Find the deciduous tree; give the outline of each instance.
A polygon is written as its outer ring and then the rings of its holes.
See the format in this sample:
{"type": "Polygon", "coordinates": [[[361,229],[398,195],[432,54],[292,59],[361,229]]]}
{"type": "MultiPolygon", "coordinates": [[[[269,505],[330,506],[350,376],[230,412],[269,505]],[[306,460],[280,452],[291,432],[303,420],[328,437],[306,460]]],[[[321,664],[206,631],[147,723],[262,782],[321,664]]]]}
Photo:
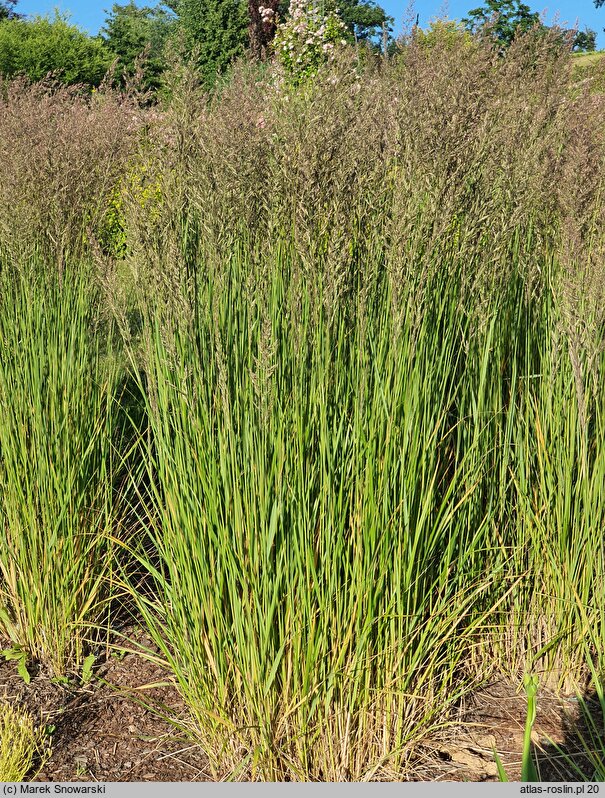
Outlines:
{"type": "Polygon", "coordinates": [[[583,31],[575,31],[572,48],[576,52],[594,52],[596,49],[596,37],[597,35],[595,31],[587,28],[583,31]]]}
{"type": "Polygon", "coordinates": [[[532,12],[529,6],[519,0],[486,0],[484,5],[468,12],[468,16],[462,20],[469,31],[475,33],[485,30],[489,30],[490,35],[500,44],[504,47],[508,47],[518,33],[526,32],[540,24],[540,18],[538,12],[532,12]]]}
{"type": "Polygon", "coordinates": [[[124,78],[132,74],[138,59],[144,54],[145,58],[142,66],[146,88],[156,89],[160,82],[161,74],[165,67],[164,48],[167,39],[176,24],[176,16],[163,5],[139,7],[131,0],[125,4],[114,3],[101,32],[104,41],[109,49],[118,57],[120,73],[124,78]]]}
{"type": "Polygon", "coordinates": [[[243,53],[248,39],[248,7],[247,0],[179,0],[173,7],[179,16],[180,24],[191,49],[195,49],[198,55],[198,65],[206,83],[212,86],[218,73],[225,71],[235,58],[243,53]]]}
{"type": "Polygon", "coordinates": [[[16,4],[16,0],[0,0],[0,20],[6,19],[10,19],[15,18],[19,16],[14,10],[16,4]]]}
{"type": "Polygon", "coordinates": [[[279,0],[248,0],[248,15],[249,19],[248,32],[250,49],[253,56],[258,60],[264,60],[268,52],[269,46],[275,36],[277,28],[279,0]]]}
{"type": "Polygon", "coordinates": [[[387,15],[384,9],[373,0],[338,0],[338,14],[346,26],[351,36],[356,40],[371,40],[382,35],[385,29],[389,34],[392,30],[393,18],[387,15]]]}

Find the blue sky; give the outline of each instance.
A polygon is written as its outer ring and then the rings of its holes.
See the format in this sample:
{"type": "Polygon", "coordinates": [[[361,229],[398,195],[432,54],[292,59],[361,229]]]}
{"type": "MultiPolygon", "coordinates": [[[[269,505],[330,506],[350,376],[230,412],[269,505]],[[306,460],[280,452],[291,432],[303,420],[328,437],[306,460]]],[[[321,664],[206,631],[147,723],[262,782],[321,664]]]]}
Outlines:
{"type": "MultiPolygon", "coordinates": [[[[533,0],[525,0],[535,12],[546,12],[546,23],[553,22],[557,15],[560,24],[567,23],[570,28],[578,22],[580,28],[589,27],[598,32],[598,47],[605,50],[605,7],[599,10],[595,9],[593,0],[551,0],[549,5],[541,5],[533,0]]],[[[17,10],[25,14],[42,14],[51,13],[55,7],[70,12],[72,21],[91,33],[96,33],[103,23],[105,16],[104,10],[111,7],[113,0],[19,0],[17,10]]],[[[463,17],[472,8],[482,5],[483,0],[450,0],[444,3],[440,0],[416,0],[413,12],[419,14],[421,26],[425,26],[434,16],[446,16],[454,19],[463,17]]],[[[408,9],[406,0],[377,0],[396,21],[396,31],[400,30],[408,9]]],[[[139,4],[153,5],[156,0],[148,0],[139,4]]]]}

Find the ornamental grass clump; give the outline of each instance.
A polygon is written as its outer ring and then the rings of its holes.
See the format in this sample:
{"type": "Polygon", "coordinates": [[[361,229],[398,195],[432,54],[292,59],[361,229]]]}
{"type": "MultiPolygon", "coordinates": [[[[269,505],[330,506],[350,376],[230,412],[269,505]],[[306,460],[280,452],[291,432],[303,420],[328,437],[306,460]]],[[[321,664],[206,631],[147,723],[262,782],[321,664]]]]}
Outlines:
{"type": "MultiPolygon", "coordinates": [[[[9,637],[22,674],[34,660],[57,675],[79,667],[112,625],[111,609],[127,588],[188,713],[178,721],[204,749],[214,777],[302,780],[388,779],[413,776],[414,754],[425,737],[449,721],[471,688],[493,675],[538,675],[541,685],[561,685],[582,680],[588,655],[599,679],[605,666],[605,98],[595,82],[574,79],[572,58],[548,35],[518,37],[504,55],[488,41],[442,34],[403,43],[394,59],[363,59],[339,44],[311,79],[284,81],[284,66],[241,63],[209,96],[195,71],[182,64],[167,77],[167,97],[162,113],[145,111],[145,136],[138,130],[107,164],[113,189],[74,194],[74,225],[65,227],[62,201],[37,204],[17,163],[0,164],[16,180],[0,181],[2,195],[22,210],[29,196],[37,223],[17,238],[0,212],[1,247],[4,253],[21,241],[44,262],[3,261],[0,299],[0,636],[9,637]],[[54,249],[58,230],[77,243],[89,197],[105,196],[100,230],[84,248],[93,250],[100,275],[66,256],[79,246],[54,249]],[[138,534],[124,544],[124,474],[129,469],[128,521],[138,534]],[[125,421],[140,425],[135,456],[124,440],[125,421]],[[113,335],[107,304],[119,321],[123,341],[113,335]],[[136,389],[122,394],[126,361],[136,389]]],[[[16,151],[25,152],[26,122],[36,110],[33,93],[0,119],[0,143],[15,129],[16,151]]],[[[66,177],[94,161],[76,153],[59,162],[50,198],[62,196],[66,177]]],[[[57,117],[44,92],[39,102],[49,130],[57,117]]],[[[42,146],[31,159],[37,170],[54,149],[42,146]]],[[[89,113],[74,95],[74,115],[89,113]]]]}
{"type": "Polygon", "coordinates": [[[129,346],[149,425],[141,451],[143,471],[139,513],[145,542],[136,554],[153,587],[148,594],[130,585],[142,615],[191,713],[184,725],[207,753],[215,776],[268,779],[400,778],[422,738],[446,721],[457,699],[490,674],[540,673],[541,684],[576,679],[585,664],[584,633],[592,628],[597,659],[604,657],[603,446],[602,186],[604,97],[573,81],[569,55],[550,41],[530,35],[515,42],[504,58],[488,43],[437,37],[429,48],[413,40],[394,61],[358,68],[344,52],[303,87],[288,87],[241,64],[213,99],[202,96],[193,80],[183,81],[159,125],[151,130],[145,156],[162,186],[162,202],[147,208],[128,195],[123,206],[131,245],[127,259],[138,292],[143,334],[129,346]]]}
{"type": "Polygon", "coordinates": [[[154,306],[146,331],[144,368],[150,436],[143,453],[151,489],[145,516],[147,542],[138,556],[153,585],[147,596],[135,591],[141,613],[192,714],[186,728],[204,748],[216,777],[341,780],[395,777],[405,765],[419,740],[436,726],[467,685],[464,663],[485,611],[478,606],[500,569],[488,575],[472,568],[490,517],[474,505],[473,464],[481,459],[471,448],[452,464],[449,424],[459,384],[459,333],[454,306],[445,295],[414,340],[409,322],[395,330],[386,299],[359,314],[344,301],[329,319],[305,287],[292,289],[293,260],[278,253],[263,290],[244,296],[250,265],[236,255],[220,277],[201,278],[179,306],[154,306]]]}
{"type": "Polygon", "coordinates": [[[118,375],[111,326],[102,323],[95,289],[89,286],[90,272],[81,267],[61,284],[40,276],[38,268],[16,270],[1,264],[0,329],[0,636],[10,644],[9,656],[21,659],[23,676],[31,663],[55,678],[80,671],[85,657],[106,639],[112,593],[111,576],[116,564],[112,539],[119,534],[116,497],[120,442],[118,375]]]}

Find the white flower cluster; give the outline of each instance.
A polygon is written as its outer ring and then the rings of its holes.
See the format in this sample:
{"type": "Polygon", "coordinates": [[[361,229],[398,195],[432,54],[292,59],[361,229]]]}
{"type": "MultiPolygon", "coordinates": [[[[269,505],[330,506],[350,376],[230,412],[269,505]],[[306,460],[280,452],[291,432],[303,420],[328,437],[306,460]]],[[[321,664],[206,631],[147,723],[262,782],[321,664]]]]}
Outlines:
{"type": "Polygon", "coordinates": [[[346,45],[346,28],[338,15],[338,9],[328,13],[322,12],[317,0],[291,0],[289,18],[278,27],[275,45],[278,57],[285,69],[296,82],[316,74],[318,67],[333,55],[336,47],[346,45]]]}
{"type": "Polygon", "coordinates": [[[266,25],[271,25],[275,20],[275,12],[273,8],[260,5],[259,4],[258,9],[262,22],[266,25]]]}

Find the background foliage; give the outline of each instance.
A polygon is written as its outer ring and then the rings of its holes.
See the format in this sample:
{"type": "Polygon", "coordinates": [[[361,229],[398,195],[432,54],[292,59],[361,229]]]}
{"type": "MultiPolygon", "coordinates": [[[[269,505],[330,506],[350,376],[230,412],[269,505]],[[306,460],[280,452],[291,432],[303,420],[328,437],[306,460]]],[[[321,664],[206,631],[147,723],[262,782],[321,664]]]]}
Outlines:
{"type": "Polygon", "coordinates": [[[96,86],[100,84],[112,62],[112,54],[99,40],[88,36],[69,23],[68,18],[56,12],[54,18],[38,17],[31,20],[12,18],[0,21],[0,73],[8,77],[25,74],[32,81],[42,80],[50,73],[54,73],[59,79],[68,84],[81,83],[96,86]]]}

